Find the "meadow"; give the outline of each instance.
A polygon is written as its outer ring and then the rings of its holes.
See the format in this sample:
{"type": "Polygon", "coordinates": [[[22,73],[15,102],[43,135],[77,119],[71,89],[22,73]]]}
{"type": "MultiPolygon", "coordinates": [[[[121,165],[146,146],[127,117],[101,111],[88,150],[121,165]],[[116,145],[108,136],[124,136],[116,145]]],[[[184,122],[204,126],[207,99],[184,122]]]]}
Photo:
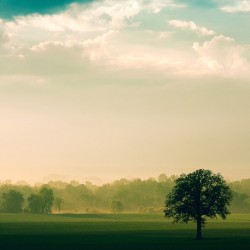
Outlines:
{"type": "Polygon", "coordinates": [[[18,249],[33,250],[48,249],[66,249],[70,250],[79,249],[149,249],[155,250],[162,249],[250,249],[250,214],[233,214],[229,216],[227,220],[209,220],[203,231],[204,240],[200,241],[195,240],[195,223],[183,224],[172,224],[171,221],[164,218],[163,214],[72,214],[50,215],[14,214],[0,214],[0,250],[18,249]]]}

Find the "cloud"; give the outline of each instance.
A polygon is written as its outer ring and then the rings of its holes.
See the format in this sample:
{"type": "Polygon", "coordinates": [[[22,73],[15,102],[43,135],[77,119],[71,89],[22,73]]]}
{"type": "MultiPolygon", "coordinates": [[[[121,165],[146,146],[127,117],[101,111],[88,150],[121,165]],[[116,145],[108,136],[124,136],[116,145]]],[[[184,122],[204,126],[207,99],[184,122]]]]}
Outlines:
{"type": "Polygon", "coordinates": [[[46,58],[50,57],[51,59],[60,57],[60,55],[65,55],[66,53],[75,59],[78,58],[78,64],[80,60],[86,60],[86,59],[90,62],[100,63],[103,61],[107,62],[111,56],[112,44],[112,40],[119,31],[111,30],[93,39],[88,39],[82,42],[75,40],[69,40],[65,42],[61,42],[59,41],[55,42],[51,41],[43,42],[32,47],[30,52],[37,55],[45,55],[46,58]]]}
{"type": "MultiPolygon", "coordinates": [[[[63,11],[71,4],[77,4],[78,6],[83,5],[90,5],[91,3],[96,4],[103,4],[104,6],[109,2],[115,5],[119,2],[117,1],[111,1],[113,0],[108,1],[102,0],[104,1],[92,0],[53,0],[49,1],[39,0],[28,0],[24,1],[16,0],[1,0],[0,5],[0,16],[6,18],[11,18],[15,16],[31,15],[35,13],[38,14],[52,14],[58,12],[63,11]]],[[[164,8],[171,8],[171,9],[183,7],[186,5],[178,3],[174,0],[133,0],[142,6],[143,6],[154,13],[158,13],[164,8]]],[[[126,0],[121,3],[128,2],[128,0],[126,0]]]]}
{"type": "Polygon", "coordinates": [[[182,29],[183,30],[189,30],[197,33],[197,34],[206,36],[215,35],[215,32],[212,30],[206,29],[208,28],[198,26],[197,24],[191,21],[174,20],[170,20],[169,22],[168,20],[168,24],[173,27],[182,29]]]}
{"type": "MultiPolygon", "coordinates": [[[[58,61],[58,66],[61,65],[60,61],[64,61],[65,64],[63,68],[68,68],[66,65],[70,64],[72,69],[73,65],[84,68],[87,65],[93,64],[97,66],[101,66],[104,70],[107,69],[110,71],[118,69],[121,70],[130,70],[134,71],[139,70],[147,70],[152,72],[157,71],[166,71],[170,72],[184,68],[184,63],[189,64],[184,58],[184,54],[170,49],[157,50],[149,46],[138,46],[120,42],[121,33],[115,30],[111,30],[93,39],[88,39],[82,42],[77,41],[55,42],[47,42],[41,43],[32,47],[29,57],[38,58],[42,58],[47,61],[45,68],[53,68],[53,61],[58,61]]],[[[162,32],[158,32],[160,37],[162,32]]],[[[67,69],[63,72],[68,72],[68,69],[67,69]]]]}
{"type": "Polygon", "coordinates": [[[173,34],[173,32],[169,31],[156,31],[148,29],[143,31],[145,35],[146,34],[151,36],[155,39],[165,39],[171,37],[173,34]]]}
{"type": "Polygon", "coordinates": [[[244,76],[248,76],[250,68],[250,64],[246,57],[244,57],[244,53],[250,53],[250,47],[237,45],[234,39],[221,35],[213,37],[210,41],[205,41],[204,43],[200,44],[197,42],[194,43],[193,48],[199,56],[197,63],[202,70],[202,65],[204,70],[216,74],[227,76],[233,75],[244,76]]]}
{"type": "MultiPolygon", "coordinates": [[[[148,18],[161,17],[163,21],[165,17],[158,12],[156,8],[179,8],[180,6],[173,1],[164,1],[128,0],[121,2],[114,0],[96,1],[90,5],[73,4],[66,10],[60,13],[42,15],[38,14],[18,17],[11,21],[0,21],[0,41],[4,41],[5,56],[0,58],[2,66],[0,74],[5,77],[9,75],[16,75],[21,79],[20,75],[24,75],[26,79],[44,79],[38,82],[52,82],[57,78],[71,77],[72,81],[81,81],[103,75],[111,79],[116,72],[124,72],[125,77],[130,74],[139,76],[146,79],[148,74],[159,75],[163,78],[171,75],[178,76],[195,76],[205,74],[226,75],[225,71],[229,70],[231,74],[240,75],[249,69],[249,62],[244,53],[248,53],[246,46],[239,46],[233,39],[222,36],[216,36],[210,40],[204,42],[205,37],[215,35],[214,31],[198,25],[193,21],[170,20],[169,25],[173,27],[194,32],[200,36],[191,37],[189,41],[184,37],[184,42],[180,41],[179,37],[175,38],[175,32],[168,30],[163,26],[160,30],[153,26],[146,27],[143,22],[141,28],[134,25],[148,18]]],[[[17,78],[12,78],[12,83],[17,78]]]]}
{"type": "Polygon", "coordinates": [[[130,26],[135,16],[144,11],[149,11],[157,14],[162,9],[167,7],[170,8],[179,8],[184,6],[180,4],[176,4],[173,0],[154,0],[156,1],[148,0],[126,0],[121,2],[114,0],[104,0],[102,1],[97,1],[89,5],[75,3],[70,5],[66,11],[49,15],[50,14],[43,15],[37,14],[25,16],[19,16],[15,18],[15,20],[7,23],[8,28],[12,29],[16,32],[21,32],[25,29],[32,28],[39,29],[43,31],[56,32],[70,32],[68,31],[77,32],[100,31],[110,29],[118,29],[126,26],[130,26]]]}
{"type": "Polygon", "coordinates": [[[91,0],[52,0],[48,1],[40,0],[27,0],[23,1],[17,0],[1,0],[0,5],[0,16],[4,18],[11,18],[14,16],[26,15],[31,14],[38,13],[42,14],[51,13],[57,11],[57,12],[66,8],[66,6],[74,2],[82,3],[87,3],[94,2],[91,0]]]}
{"type": "MultiPolygon", "coordinates": [[[[15,54],[23,54],[23,51],[42,43],[51,42],[60,42],[65,43],[68,41],[77,41],[82,42],[86,40],[92,40],[112,30],[122,30],[128,27],[138,27],[138,20],[133,20],[137,15],[143,12],[153,13],[157,13],[163,8],[178,8],[183,6],[171,0],[158,0],[154,1],[148,0],[128,0],[120,2],[115,0],[104,0],[102,1],[96,1],[91,4],[80,4],[74,3],[66,10],[59,13],[42,15],[40,14],[36,14],[25,16],[18,16],[13,20],[4,22],[4,28],[10,37],[9,46],[15,54]]],[[[161,38],[167,35],[163,32],[159,37],[161,38]]]]}
{"type": "Polygon", "coordinates": [[[222,5],[220,9],[225,12],[231,13],[246,12],[250,12],[250,1],[248,0],[237,0],[235,1],[234,1],[230,4],[222,5]]]}
{"type": "MultiPolygon", "coordinates": [[[[102,1],[98,1],[88,5],[83,4],[73,4],[65,11],[59,13],[48,15],[49,14],[43,15],[38,14],[16,17],[15,20],[9,21],[5,24],[6,29],[12,38],[12,45],[16,47],[24,46],[28,47],[43,41],[58,41],[56,40],[64,41],[70,39],[75,39],[82,40],[92,38],[100,35],[114,29],[118,30],[127,27],[132,27],[138,25],[138,22],[133,20],[133,18],[143,11],[153,11],[152,2],[143,0],[138,1],[134,0],[128,0],[121,2],[114,0],[106,0],[102,1]]],[[[166,3],[160,5],[163,1],[160,0],[155,3],[158,6],[167,6],[166,3]]]]}
{"type": "Polygon", "coordinates": [[[145,7],[154,13],[158,13],[164,8],[174,9],[179,8],[183,8],[187,5],[184,4],[178,3],[176,1],[172,0],[156,0],[150,1],[144,0],[143,3],[145,7]]]}
{"type": "Polygon", "coordinates": [[[33,15],[16,17],[14,21],[7,22],[8,28],[19,34],[23,31],[27,31],[27,29],[38,29],[44,32],[46,31],[56,33],[54,32],[58,32],[56,35],[61,32],[80,32],[97,31],[101,31],[112,28],[119,28],[124,27],[129,19],[133,17],[141,11],[141,8],[138,2],[133,0],[129,0],[124,3],[117,3],[117,1],[112,0],[108,1],[105,1],[101,4],[98,2],[88,6],[76,4],[72,4],[70,8],[67,11],[56,14],[48,15],[38,15],[40,14],[33,15]]]}

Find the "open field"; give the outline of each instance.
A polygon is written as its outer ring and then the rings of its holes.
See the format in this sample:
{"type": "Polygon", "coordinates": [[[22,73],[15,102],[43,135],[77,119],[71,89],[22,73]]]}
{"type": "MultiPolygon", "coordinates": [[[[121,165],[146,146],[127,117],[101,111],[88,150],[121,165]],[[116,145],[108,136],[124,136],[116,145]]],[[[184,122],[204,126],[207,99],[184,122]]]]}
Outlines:
{"type": "Polygon", "coordinates": [[[162,214],[150,214],[146,215],[130,214],[112,215],[114,214],[76,215],[70,214],[45,216],[37,215],[13,214],[0,214],[0,250],[19,249],[49,249],[67,249],[71,250],[78,249],[153,249],[151,250],[163,249],[249,249],[250,243],[250,214],[245,214],[231,215],[226,221],[218,220],[210,220],[203,231],[204,240],[199,242],[195,241],[195,224],[173,224],[164,218],[162,214]]]}

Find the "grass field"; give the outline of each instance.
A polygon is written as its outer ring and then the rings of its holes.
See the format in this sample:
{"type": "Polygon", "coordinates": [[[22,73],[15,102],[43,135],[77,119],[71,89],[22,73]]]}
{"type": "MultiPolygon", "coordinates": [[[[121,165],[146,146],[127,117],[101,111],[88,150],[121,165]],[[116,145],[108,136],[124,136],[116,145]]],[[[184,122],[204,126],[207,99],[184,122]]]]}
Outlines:
{"type": "Polygon", "coordinates": [[[195,241],[195,224],[173,224],[164,218],[162,214],[149,214],[145,215],[131,214],[111,215],[113,214],[75,215],[71,214],[43,216],[39,215],[11,214],[0,214],[0,250],[19,249],[31,250],[48,249],[66,249],[70,250],[79,249],[122,249],[150,249],[154,250],[173,249],[236,249],[250,249],[250,215],[246,214],[230,215],[226,221],[218,220],[209,221],[203,231],[204,240],[200,241],[195,241]]]}

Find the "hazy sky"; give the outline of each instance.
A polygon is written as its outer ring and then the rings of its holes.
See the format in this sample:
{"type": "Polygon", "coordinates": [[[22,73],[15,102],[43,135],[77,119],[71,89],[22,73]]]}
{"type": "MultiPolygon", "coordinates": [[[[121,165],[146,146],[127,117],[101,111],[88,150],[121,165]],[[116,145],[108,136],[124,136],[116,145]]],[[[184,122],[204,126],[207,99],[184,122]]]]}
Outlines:
{"type": "Polygon", "coordinates": [[[25,180],[33,182],[54,178],[86,180],[95,177],[105,180],[123,177],[127,178],[157,176],[161,173],[172,174],[186,173],[199,168],[208,168],[231,179],[250,178],[250,0],[244,0],[110,0],[86,1],[56,0],[52,1],[34,0],[0,0],[0,179],[25,180]]]}

